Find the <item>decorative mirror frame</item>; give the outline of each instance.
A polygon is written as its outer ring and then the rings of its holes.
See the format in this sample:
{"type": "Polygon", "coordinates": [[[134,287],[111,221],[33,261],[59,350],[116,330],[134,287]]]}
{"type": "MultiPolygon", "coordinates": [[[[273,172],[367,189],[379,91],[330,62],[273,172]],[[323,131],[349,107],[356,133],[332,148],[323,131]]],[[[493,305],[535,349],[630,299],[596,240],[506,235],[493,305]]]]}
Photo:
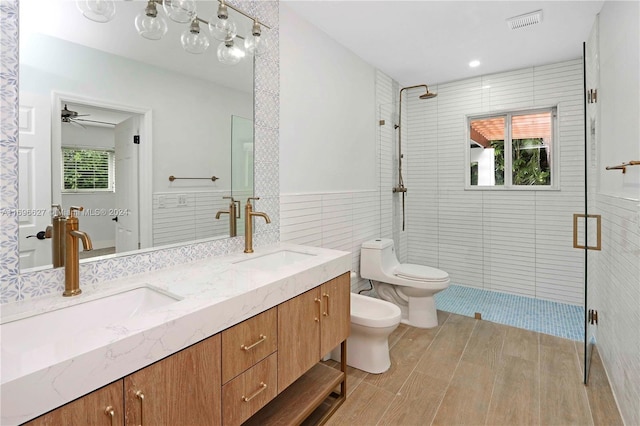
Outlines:
{"type": "MultiPolygon", "coordinates": [[[[1,0],[0,7],[0,190],[0,304],[36,297],[63,291],[64,285],[64,269],[60,268],[20,273],[18,230],[18,152],[19,116],[18,92],[19,64],[19,13],[18,0],[1,0]]],[[[268,213],[272,221],[269,225],[258,222],[255,228],[254,243],[255,247],[278,242],[280,225],[279,214],[279,6],[277,1],[243,0],[227,0],[228,4],[234,5],[269,25],[270,51],[254,60],[254,194],[261,198],[256,203],[256,209],[268,213]]],[[[97,286],[105,281],[157,270],[176,265],[241,251],[244,245],[244,237],[235,237],[156,249],[151,249],[129,255],[95,260],[80,264],[80,279],[85,287],[97,286]]]]}

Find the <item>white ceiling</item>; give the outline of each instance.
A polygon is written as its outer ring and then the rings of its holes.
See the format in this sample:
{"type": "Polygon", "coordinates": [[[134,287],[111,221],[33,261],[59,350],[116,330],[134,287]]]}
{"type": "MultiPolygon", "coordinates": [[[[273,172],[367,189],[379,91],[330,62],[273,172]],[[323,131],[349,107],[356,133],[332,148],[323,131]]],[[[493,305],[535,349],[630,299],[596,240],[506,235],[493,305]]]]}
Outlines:
{"type": "MultiPolygon", "coordinates": [[[[253,88],[253,59],[249,56],[235,66],[222,65],[217,59],[216,50],[219,43],[211,37],[209,49],[203,55],[193,55],[184,51],[180,44],[180,34],[188,28],[188,24],[180,24],[167,19],[169,31],[161,41],[152,41],[140,37],[135,30],[134,21],[136,15],[145,9],[147,0],[116,1],[116,14],[113,20],[106,24],[93,22],[81,15],[74,0],[49,0],[45,1],[23,0],[20,4],[20,31],[21,49],[25,48],[32,34],[43,34],[142,62],[161,69],[167,69],[177,73],[185,78],[194,77],[245,92],[251,92],[253,88]]],[[[69,109],[88,116],[79,118],[118,124],[132,115],[79,103],[62,102],[68,104],[69,109]]],[[[207,21],[216,13],[218,0],[202,0],[197,2],[198,15],[207,21]]],[[[239,35],[248,35],[253,21],[230,9],[229,16],[236,21],[239,35]]],[[[100,126],[99,123],[83,122],[83,126],[100,126]]],[[[201,30],[209,37],[209,30],[203,24],[201,30]]],[[[159,5],[159,14],[164,15],[159,5]]]]}
{"type": "Polygon", "coordinates": [[[441,83],[536,65],[541,65],[582,57],[582,43],[587,40],[595,18],[604,1],[339,1],[310,1],[282,0],[287,6],[363,59],[399,82],[402,86],[441,83]],[[509,30],[506,20],[511,17],[539,10],[543,11],[542,23],[517,30],[509,30]],[[471,69],[468,64],[471,60],[480,60],[481,66],[471,69]]]}
{"type": "MultiPolygon", "coordinates": [[[[205,53],[198,55],[188,53],[183,50],[180,43],[180,35],[190,25],[176,23],[167,18],[169,30],[162,40],[156,41],[148,40],[138,35],[133,22],[137,14],[144,11],[147,1],[142,0],[126,1],[116,1],[116,13],[114,19],[107,23],[97,23],[85,18],[79,11],[74,0],[21,0],[20,5],[20,29],[21,45],[32,34],[43,34],[142,62],[182,74],[202,79],[245,92],[251,92],[253,88],[253,59],[249,54],[239,64],[232,66],[224,65],[218,61],[216,52],[219,42],[212,38],[206,25],[201,25],[201,31],[209,37],[210,45],[205,53]]],[[[216,13],[218,0],[199,0],[197,4],[198,15],[207,21],[216,13]]],[[[249,33],[253,21],[229,9],[229,16],[237,22],[238,34],[245,35],[249,33]]],[[[160,5],[158,13],[164,15],[160,5]]]]}

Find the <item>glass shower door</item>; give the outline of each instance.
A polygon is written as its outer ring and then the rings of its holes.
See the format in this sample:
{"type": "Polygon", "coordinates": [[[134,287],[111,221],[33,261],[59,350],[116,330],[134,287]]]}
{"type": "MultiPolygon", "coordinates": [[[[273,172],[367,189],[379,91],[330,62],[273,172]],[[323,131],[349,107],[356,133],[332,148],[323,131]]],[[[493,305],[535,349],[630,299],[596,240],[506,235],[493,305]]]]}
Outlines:
{"type": "Polygon", "coordinates": [[[584,228],[585,282],[584,289],[585,309],[584,363],[584,384],[588,383],[591,359],[597,336],[597,312],[594,308],[589,297],[590,286],[594,284],[596,278],[593,273],[597,254],[601,247],[601,215],[589,214],[594,211],[595,192],[596,184],[595,180],[597,164],[597,141],[599,114],[597,99],[597,88],[599,79],[598,60],[598,44],[597,40],[598,32],[596,25],[588,43],[583,43],[584,89],[584,98],[585,122],[584,126],[585,138],[585,162],[584,166],[585,180],[585,211],[583,216],[584,228]]]}
{"type": "Polygon", "coordinates": [[[396,135],[395,125],[397,113],[394,104],[389,103],[387,104],[382,104],[378,106],[378,150],[380,201],[380,236],[387,238],[393,238],[397,243],[397,227],[393,218],[396,218],[395,212],[397,207],[393,196],[392,189],[396,178],[395,173],[395,169],[398,160],[395,159],[396,135]],[[391,205],[391,209],[387,208],[391,205]]]}

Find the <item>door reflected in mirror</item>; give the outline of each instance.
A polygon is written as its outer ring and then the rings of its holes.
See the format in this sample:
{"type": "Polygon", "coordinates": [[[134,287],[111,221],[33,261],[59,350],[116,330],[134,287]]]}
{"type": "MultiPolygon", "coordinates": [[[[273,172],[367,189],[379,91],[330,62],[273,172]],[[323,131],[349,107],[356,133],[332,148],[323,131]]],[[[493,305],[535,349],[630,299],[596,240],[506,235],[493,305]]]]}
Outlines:
{"type": "MultiPolygon", "coordinates": [[[[216,52],[219,42],[211,37],[205,24],[200,31],[209,38],[210,47],[203,54],[192,54],[182,49],[180,37],[189,26],[166,19],[168,30],[162,40],[149,40],[140,36],[133,24],[135,16],[145,9],[146,1],[116,2],[116,15],[111,22],[99,23],[84,18],[72,1],[57,0],[45,2],[20,1],[20,28],[19,203],[21,212],[19,233],[21,269],[51,266],[51,240],[36,237],[51,224],[51,204],[60,204],[67,213],[69,206],[82,205],[85,209],[80,216],[80,228],[91,236],[95,250],[82,256],[117,254],[210,238],[229,237],[229,221],[215,219],[216,212],[229,206],[224,196],[233,196],[240,200],[253,195],[253,122],[245,117],[253,117],[253,57],[248,54],[234,66],[220,63],[216,52]]],[[[230,9],[229,16],[236,21],[239,35],[250,34],[252,21],[230,9]]],[[[216,13],[218,2],[196,1],[197,14],[208,19],[216,13]]]]}

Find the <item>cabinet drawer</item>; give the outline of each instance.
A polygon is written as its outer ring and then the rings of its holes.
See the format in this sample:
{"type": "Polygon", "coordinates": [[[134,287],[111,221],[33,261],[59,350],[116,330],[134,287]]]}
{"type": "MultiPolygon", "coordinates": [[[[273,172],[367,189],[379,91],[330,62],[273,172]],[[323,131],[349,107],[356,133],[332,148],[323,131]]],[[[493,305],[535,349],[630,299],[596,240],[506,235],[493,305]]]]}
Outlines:
{"type": "Polygon", "coordinates": [[[277,308],[272,308],[222,332],[222,383],[227,382],[277,350],[277,308]]]}
{"type": "Polygon", "coordinates": [[[274,353],[222,387],[223,425],[239,425],[250,417],[274,398],[277,396],[277,353],[274,353]]]}

